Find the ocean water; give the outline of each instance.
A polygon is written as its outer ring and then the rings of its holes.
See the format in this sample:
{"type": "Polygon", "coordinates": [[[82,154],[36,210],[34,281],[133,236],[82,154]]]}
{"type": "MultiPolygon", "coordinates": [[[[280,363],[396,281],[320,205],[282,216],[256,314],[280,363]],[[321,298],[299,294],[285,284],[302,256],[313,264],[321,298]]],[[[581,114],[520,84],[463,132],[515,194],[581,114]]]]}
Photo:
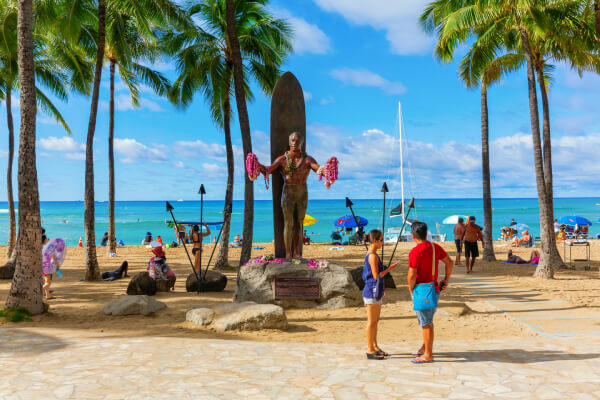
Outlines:
{"type": "MultiPolygon", "coordinates": [[[[126,245],[139,244],[148,230],[156,237],[160,235],[165,243],[175,240],[174,231],[164,223],[172,218],[166,211],[164,201],[117,201],[115,207],[117,240],[123,240],[126,245]]],[[[440,223],[440,233],[448,233],[448,240],[452,240],[452,225],[441,225],[443,218],[454,214],[475,215],[479,224],[483,225],[482,199],[416,199],[416,211],[411,212],[410,218],[416,218],[427,223],[433,234],[437,232],[436,223],[440,223]]],[[[76,245],[80,236],[84,235],[83,220],[84,206],[82,202],[41,202],[41,211],[43,226],[50,238],[61,237],[71,246],[76,245]]],[[[539,236],[539,215],[537,199],[493,199],[493,214],[494,238],[498,238],[501,227],[509,224],[513,217],[517,222],[529,225],[533,234],[539,236]]],[[[308,213],[319,221],[306,229],[314,242],[328,242],[330,233],[335,229],[333,224],[336,219],[349,213],[349,209],[345,208],[345,200],[309,200],[308,213]]],[[[594,238],[600,231],[600,213],[599,198],[557,198],[555,202],[555,216],[578,215],[588,218],[593,224],[589,229],[594,238]]],[[[268,242],[273,240],[272,201],[256,200],[255,205],[254,242],[268,242]]],[[[354,209],[356,214],[369,220],[366,230],[382,227],[382,199],[368,200],[354,200],[354,209]]],[[[200,217],[200,201],[172,202],[176,219],[180,221],[198,221],[200,217]]],[[[108,227],[108,202],[96,202],[96,238],[98,242],[108,227]]],[[[204,219],[209,222],[222,220],[223,201],[204,201],[204,219]]],[[[231,239],[238,233],[242,234],[243,212],[243,201],[234,201],[231,234],[231,239]]],[[[8,231],[7,202],[0,202],[0,244],[6,244],[8,231]]],[[[387,228],[401,224],[400,218],[387,218],[385,223],[387,228]]],[[[386,215],[391,208],[400,202],[393,200],[386,203],[386,215]]]]}

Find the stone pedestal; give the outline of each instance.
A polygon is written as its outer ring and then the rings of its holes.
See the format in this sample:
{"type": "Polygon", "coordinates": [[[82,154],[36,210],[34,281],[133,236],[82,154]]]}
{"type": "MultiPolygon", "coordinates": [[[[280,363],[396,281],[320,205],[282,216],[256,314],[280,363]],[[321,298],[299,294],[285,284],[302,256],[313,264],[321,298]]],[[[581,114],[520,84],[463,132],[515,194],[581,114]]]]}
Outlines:
{"type": "Polygon", "coordinates": [[[242,302],[251,301],[261,304],[275,304],[287,308],[321,308],[330,309],[359,306],[363,306],[362,294],[346,268],[332,263],[326,263],[316,268],[309,267],[308,262],[304,261],[298,264],[290,262],[275,263],[261,262],[251,263],[241,267],[238,284],[233,298],[233,302],[242,302]],[[274,288],[276,278],[312,278],[318,280],[320,285],[320,297],[312,299],[276,299],[274,288]]]}

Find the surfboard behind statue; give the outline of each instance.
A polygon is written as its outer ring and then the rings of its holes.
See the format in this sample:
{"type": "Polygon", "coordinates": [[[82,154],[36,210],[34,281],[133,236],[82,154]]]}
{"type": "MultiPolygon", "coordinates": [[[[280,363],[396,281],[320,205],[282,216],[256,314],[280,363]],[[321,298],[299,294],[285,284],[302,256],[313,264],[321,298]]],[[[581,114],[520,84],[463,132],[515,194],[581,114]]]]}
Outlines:
{"type": "MultiPolygon", "coordinates": [[[[284,154],[289,148],[288,137],[293,132],[301,133],[304,138],[302,150],[306,154],[306,121],[304,97],[302,88],[296,77],[290,72],[285,72],[278,80],[272,95],[271,106],[270,134],[271,154],[271,164],[278,157],[284,154]]],[[[274,173],[272,179],[273,213],[275,258],[285,258],[285,247],[283,235],[284,225],[283,213],[281,207],[281,202],[283,187],[283,176],[279,173],[274,173]]]]}

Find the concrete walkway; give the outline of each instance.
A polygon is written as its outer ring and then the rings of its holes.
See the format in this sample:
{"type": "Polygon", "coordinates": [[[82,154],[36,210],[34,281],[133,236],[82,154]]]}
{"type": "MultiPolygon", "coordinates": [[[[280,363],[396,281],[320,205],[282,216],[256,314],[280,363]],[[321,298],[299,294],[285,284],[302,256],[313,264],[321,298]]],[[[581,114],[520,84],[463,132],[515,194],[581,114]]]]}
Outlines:
{"type": "Polygon", "coordinates": [[[556,303],[534,291],[525,292],[490,278],[458,276],[457,281],[471,292],[469,296],[478,297],[538,332],[540,336],[517,341],[504,339],[471,343],[464,341],[442,342],[435,345],[444,352],[437,353],[435,364],[412,365],[406,344],[388,345],[386,349],[395,353],[388,361],[369,361],[364,358],[364,345],[335,345],[212,340],[187,338],[129,337],[45,329],[0,329],[0,399],[329,399],[381,399],[398,398],[421,399],[475,399],[498,398],[543,399],[600,399],[600,321],[595,317],[578,318],[577,310],[565,303],[556,303]]]}

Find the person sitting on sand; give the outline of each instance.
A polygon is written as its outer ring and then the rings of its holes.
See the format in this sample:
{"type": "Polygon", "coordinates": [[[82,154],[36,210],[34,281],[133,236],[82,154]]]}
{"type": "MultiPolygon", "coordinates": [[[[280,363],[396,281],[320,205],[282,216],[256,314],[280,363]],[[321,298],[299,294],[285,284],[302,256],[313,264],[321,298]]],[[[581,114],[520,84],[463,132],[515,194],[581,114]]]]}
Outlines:
{"type": "Polygon", "coordinates": [[[380,230],[374,229],[369,232],[371,244],[368,252],[365,257],[362,277],[365,284],[363,291],[363,298],[367,313],[367,324],[366,328],[367,346],[367,351],[366,355],[367,359],[382,360],[390,355],[381,349],[377,343],[377,328],[380,317],[382,301],[384,294],[384,281],[383,277],[397,267],[397,264],[392,264],[389,268],[385,269],[381,259],[377,253],[379,249],[383,246],[384,237],[380,230]]]}
{"type": "Polygon", "coordinates": [[[332,243],[330,244],[337,245],[341,245],[342,239],[342,237],[339,231],[337,230],[331,234],[332,243]]]}
{"type": "Polygon", "coordinates": [[[512,245],[513,247],[517,247],[523,245],[530,245],[531,243],[531,236],[527,230],[524,230],[521,239],[516,236],[514,237],[512,245]]]}
{"type": "Polygon", "coordinates": [[[124,277],[128,277],[127,270],[128,272],[128,262],[124,261],[120,267],[117,270],[104,272],[101,275],[102,280],[111,281],[120,279],[124,277]]]}
{"type": "Polygon", "coordinates": [[[305,230],[303,230],[303,244],[311,245],[310,244],[310,237],[307,236],[307,231],[305,230]]]}
{"type": "Polygon", "coordinates": [[[105,247],[106,247],[109,239],[108,232],[105,232],[100,242],[100,246],[105,247]]]}
{"type": "Polygon", "coordinates": [[[520,257],[515,255],[513,255],[512,250],[509,250],[507,259],[507,263],[516,264],[532,264],[537,265],[539,262],[540,255],[538,251],[534,249],[534,250],[531,251],[530,259],[528,260],[524,260],[520,257]]]}
{"type": "Polygon", "coordinates": [[[147,232],[147,233],[142,242],[142,245],[150,245],[150,244],[153,240],[151,232],[147,232]]]}
{"type": "Polygon", "coordinates": [[[236,235],[234,238],[233,242],[231,246],[237,248],[241,247],[241,243],[240,236],[241,235],[237,234],[236,235]]]}
{"type": "Polygon", "coordinates": [[[192,253],[195,257],[194,262],[194,268],[196,271],[200,269],[200,264],[202,249],[202,237],[210,236],[211,232],[206,223],[203,223],[204,228],[205,226],[206,232],[201,233],[198,225],[194,225],[190,233],[190,237],[192,241],[193,245],[192,253]]]}
{"type": "Polygon", "coordinates": [[[166,280],[170,282],[168,287],[173,287],[176,280],[176,276],[169,266],[166,262],[166,256],[162,246],[152,249],[152,251],[155,256],[150,258],[147,267],[149,275],[152,279],[159,280],[166,280]]]}

